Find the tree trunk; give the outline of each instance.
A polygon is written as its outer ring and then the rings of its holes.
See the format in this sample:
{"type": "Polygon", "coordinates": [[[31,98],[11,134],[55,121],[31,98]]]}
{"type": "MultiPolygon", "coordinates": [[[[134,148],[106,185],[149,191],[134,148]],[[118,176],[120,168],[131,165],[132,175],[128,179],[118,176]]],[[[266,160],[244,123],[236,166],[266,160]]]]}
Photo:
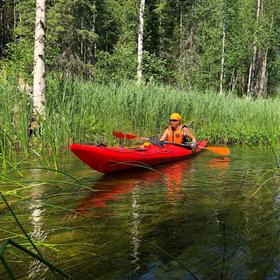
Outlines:
{"type": "Polygon", "coordinates": [[[222,35],[223,33],[222,40],[222,47],[221,60],[221,64],[220,81],[220,95],[224,94],[223,93],[223,89],[224,75],[224,69],[225,53],[225,25],[226,24],[222,23],[222,35]]]}
{"type": "Polygon", "coordinates": [[[143,52],[143,42],[144,24],[144,20],[145,4],[145,0],[140,0],[140,5],[139,18],[139,22],[138,41],[138,56],[137,63],[137,78],[138,82],[141,82],[142,78],[142,70],[143,52]]]}
{"type": "MultiPolygon", "coordinates": [[[[93,0],[93,6],[92,23],[92,32],[96,33],[96,15],[97,17],[96,12],[96,0],[93,0]]],[[[94,64],[96,60],[97,46],[96,41],[93,42],[92,55],[92,59],[91,63],[94,64]]]]}
{"type": "Polygon", "coordinates": [[[13,9],[13,29],[14,33],[17,25],[16,7],[16,0],[14,0],[13,9]]]}
{"type": "MultiPolygon", "coordinates": [[[[257,55],[258,49],[256,44],[257,42],[257,35],[255,35],[255,38],[253,44],[253,53],[252,62],[249,68],[248,82],[247,91],[247,95],[252,96],[256,95],[255,94],[255,90],[254,90],[256,82],[256,71],[257,55]]],[[[256,27],[258,24],[261,8],[261,0],[257,0],[257,4],[256,21],[256,27]]]]}
{"type": "MultiPolygon", "coordinates": [[[[267,70],[267,64],[269,47],[267,46],[264,52],[264,53],[261,64],[260,75],[258,85],[258,95],[259,97],[263,97],[267,96],[267,83],[268,79],[267,70]]],[[[274,19],[272,16],[269,32],[269,34],[272,34],[273,25],[274,21],[274,19]]]]}
{"type": "Polygon", "coordinates": [[[45,0],[36,0],[36,15],[35,34],[34,57],[33,83],[33,108],[35,116],[39,115],[43,117],[45,116],[45,7],[45,0]]]}
{"type": "Polygon", "coordinates": [[[183,6],[180,2],[180,16],[179,31],[179,56],[181,56],[183,52],[183,6]]]}
{"type": "MultiPolygon", "coordinates": [[[[81,35],[80,42],[80,52],[81,62],[82,60],[85,64],[84,56],[85,56],[84,52],[85,54],[84,47],[84,43],[83,39],[84,40],[82,36],[81,35]]],[[[80,27],[82,31],[84,28],[84,26],[83,19],[81,19],[80,27]]]]}
{"type": "Polygon", "coordinates": [[[3,4],[4,6],[3,0],[0,0],[0,58],[1,58],[3,54],[4,44],[5,39],[4,36],[5,32],[4,31],[5,26],[4,21],[4,9],[3,4]]]}
{"type": "Polygon", "coordinates": [[[266,49],[262,63],[262,65],[261,70],[259,83],[258,96],[265,97],[267,94],[267,61],[268,49],[266,49]]]}
{"type": "Polygon", "coordinates": [[[234,67],[232,71],[231,78],[230,85],[229,85],[231,93],[234,92],[236,85],[238,81],[238,77],[239,78],[237,74],[235,77],[235,71],[234,67]]]}

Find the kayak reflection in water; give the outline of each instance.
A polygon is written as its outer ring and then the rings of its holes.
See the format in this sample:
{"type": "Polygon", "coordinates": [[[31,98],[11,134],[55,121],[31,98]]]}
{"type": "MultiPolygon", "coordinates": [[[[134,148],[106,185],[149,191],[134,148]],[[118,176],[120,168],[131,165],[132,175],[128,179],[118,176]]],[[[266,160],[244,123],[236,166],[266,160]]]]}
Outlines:
{"type": "Polygon", "coordinates": [[[187,126],[188,125],[181,124],[182,122],[182,118],[180,114],[176,113],[172,113],[170,116],[170,120],[169,121],[170,123],[168,127],[164,132],[160,139],[160,141],[165,141],[172,142],[180,144],[186,143],[188,138],[191,139],[191,147],[193,150],[196,146],[196,138],[187,126]]]}
{"type": "MultiPolygon", "coordinates": [[[[167,174],[166,183],[166,190],[167,200],[172,203],[175,203],[184,198],[185,198],[185,194],[182,190],[182,181],[183,181],[186,170],[190,170],[191,165],[192,161],[190,160],[186,160],[175,163],[167,168],[165,169],[168,169],[163,172],[167,174]]],[[[188,180],[190,180],[190,173],[188,173],[188,180]]]]}
{"type": "Polygon", "coordinates": [[[223,157],[215,157],[210,160],[209,160],[207,165],[209,168],[216,169],[224,170],[228,169],[230,162],[230,158],[226,157],[222,158],[223,157]]]}
{"type": "Polygon", "coordinates": [[[90,196],[82,200],[77,210],[76,211],[82,214],[87,214],[94,209],[107,207],[107,203],[112,201],[119,200],[126,198],[124,195],[133,191],[135,187],[145,187],[155,183],[164,181],[166,185],[166,197],[168,201],[173,203],[183,198],[185,195],[182,191],[181,184],[185,171],[190,167],[192,160],[184,160],[158,168],[157,170],[145,170],[147,171],[139,170],[131,171],[127,174],[123,173],[111,175],[106,175],[99,180],[94,184],[93,189],[98,191],[92,192],[90,196]]]}

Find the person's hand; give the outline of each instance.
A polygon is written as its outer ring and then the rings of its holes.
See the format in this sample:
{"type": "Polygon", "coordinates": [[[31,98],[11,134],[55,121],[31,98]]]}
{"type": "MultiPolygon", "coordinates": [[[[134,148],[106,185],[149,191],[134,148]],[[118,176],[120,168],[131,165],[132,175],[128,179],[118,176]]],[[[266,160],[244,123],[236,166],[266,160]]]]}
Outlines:
{"type": "Polygon", "coordinates": [[[160,140],[162,141],[159,141],[160,146],[163,147],[165,142],[166,141],[160,140]]]}
{"type": "Polygon", "coordinates": [[[194,149],[196,148],[197,144],[196,142],[192,142],[191,144],[191,148],[194,149]]]}

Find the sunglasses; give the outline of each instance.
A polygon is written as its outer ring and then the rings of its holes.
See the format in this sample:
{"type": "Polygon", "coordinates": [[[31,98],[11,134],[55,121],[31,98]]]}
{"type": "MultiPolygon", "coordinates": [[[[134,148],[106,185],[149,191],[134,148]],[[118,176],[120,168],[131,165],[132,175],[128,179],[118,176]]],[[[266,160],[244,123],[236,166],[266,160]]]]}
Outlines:
{"type": "Polygon", "coordinates": [[[170,122],[177,122],[179,120],[174,119],[170,119],[170,122]]]}

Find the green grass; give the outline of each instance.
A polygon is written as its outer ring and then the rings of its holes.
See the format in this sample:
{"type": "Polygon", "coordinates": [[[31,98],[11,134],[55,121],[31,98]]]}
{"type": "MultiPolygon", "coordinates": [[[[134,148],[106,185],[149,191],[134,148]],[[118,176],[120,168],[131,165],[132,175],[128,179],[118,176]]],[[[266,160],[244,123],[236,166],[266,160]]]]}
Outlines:
{"type": "Polygon", "coordinates": [[[88,143],[97,143],[104,142],[115,145],[117,140],[112,137],[112,130],[119,130],[124,132],[138,134],[144,137],[159,136],[168,124],[169,114],[173,112],[178,112],[182,114],[186,123],[193,121],[194,131],[198,139],[208,138],[211,144],[225,143],[253,145],[263,143],[266,138],[273,144],[280,142],[280,98],[254,100],[247,98],[241,99],[232,95],[222,96],[212,92],[183,91],[165,86],[159,86],[154,84],[137,86],[132,82],[124,82],[120,84],[100,84],[78,80],[62,80],[57,77],[49,77],[47,83],[46,97],[47,113],[46,121],[40,127],[37,132],[37,136],[30,142],[28,136],[28,128],[31,109],[27,94],[20,93],[15,82],[6,80],[0,87],[0,151],[4,156],[12,149],[16,148],[27,154],[31,146],[38,152],[48,152],[55,163],[57,154],[67,150],[68,144],[73,142],[88,143]]]}

